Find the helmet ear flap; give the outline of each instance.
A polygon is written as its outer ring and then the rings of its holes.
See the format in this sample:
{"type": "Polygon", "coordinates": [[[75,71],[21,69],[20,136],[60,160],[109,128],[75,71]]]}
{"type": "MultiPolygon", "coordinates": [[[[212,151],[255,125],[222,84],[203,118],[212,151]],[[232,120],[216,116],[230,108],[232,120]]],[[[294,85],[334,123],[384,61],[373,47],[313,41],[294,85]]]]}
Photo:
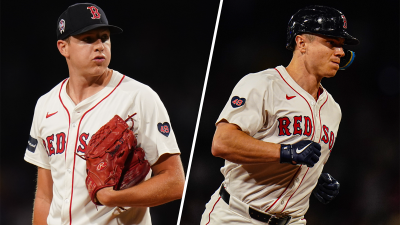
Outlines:
{"type": "Polygon", "coordinates": [[[345,53],[345,56],[340,59],[339,70],[344,70],[348,68],[353,62],[355,57],[355,53],[353,51],[345,49],[343,49],[345,53]]]}

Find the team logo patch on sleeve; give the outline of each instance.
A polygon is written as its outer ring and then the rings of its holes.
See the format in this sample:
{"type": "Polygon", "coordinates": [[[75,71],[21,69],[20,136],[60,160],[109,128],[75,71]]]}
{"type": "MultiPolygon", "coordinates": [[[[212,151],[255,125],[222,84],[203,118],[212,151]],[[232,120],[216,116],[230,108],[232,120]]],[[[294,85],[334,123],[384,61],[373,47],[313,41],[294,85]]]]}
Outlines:
{"type": "Polygon", "coordinates": [[[26,149],[33,153],[34,153],[38,142],[37,139],[36,139],[31,136],[29,136],[27,147],[26,149]]]}
{"type": "Polygon", "coordinates": [[[160,133],[167,137],[169,136],[170,132],[170,124],[167,122],[163,122],[165,123],[159,123],[157,124],[158,130],[160,133]]]}
{"type": "Polygon", "coordinates": [[[246,100],[245,98],[241,98],[237,96],[234,96],[231,100],[231,104],[233,108],[237,108],[243,106],[245,104],[246,100]]]}

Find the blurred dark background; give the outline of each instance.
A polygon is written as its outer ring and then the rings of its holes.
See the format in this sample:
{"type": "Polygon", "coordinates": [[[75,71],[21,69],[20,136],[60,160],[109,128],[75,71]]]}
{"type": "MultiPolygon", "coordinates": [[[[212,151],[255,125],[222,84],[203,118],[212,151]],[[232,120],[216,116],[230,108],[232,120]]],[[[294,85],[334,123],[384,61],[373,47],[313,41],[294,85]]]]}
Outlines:
{"type": "Polygon", "coordinates": [[[224,160],[211,156],[211,143],[215,128],[215,122],[227,101],[234,86],[244,75],[280,65],[287,66],[293,53],[285,49],[287,24],[292,15],[299,9],[312,4],[321,4],[333,7],[343,12],[348,22],[348,32],[360,40],[360,45],[348,47],[356,53],[355,61],[347,70],[338,72],[335,78],[322,80],[322,84],[332,95],[336,102],[340,104],[343,116],[335,145],[323,172],[328,172],[340,182],[341,188],[339,196],[329,204],[324,205],[311,196],[309,209],[305,217],[309,224],[339,225],[400,225],[399,167],[399,0],[386,0],[367,2],[341,0],[331,1],[306,1],[226,0],[223,5],[213,57],[190,174],[181,221],[181,225],[199,224],[201,216],[210,197],[224,180],[219,170],[224,164],[224,160]]]}
{"type": "MultiPolygon", "coordinates": [[[[218,8],[219,1],[204,0],[200,2],[179,0],[175,1],[94,1],[89,1],[101,7],[105,12],[110,24],[121,27],[124,31],[121,35],[112,36],[112,59],[109,67],[152,87],[159,95],[169,113],[172,126],[175,132],[185,170],[188,164],[196,123],[207,65],[218,8]]],[[[31,224],[33,202],[36,184],[37,167],[23,160],[33,116],[34,109],[37,99],[68,76],[67,64],[56,47],[56,28],[58,16],[71,5],[78,1],[23,1],[1,1],[1,8],[1,132],[1,177],[0,224],[5,225],[31,224]]],[[[180,200],[151,209],[153,225],[176,224],[180,204],[180,200]]]]}

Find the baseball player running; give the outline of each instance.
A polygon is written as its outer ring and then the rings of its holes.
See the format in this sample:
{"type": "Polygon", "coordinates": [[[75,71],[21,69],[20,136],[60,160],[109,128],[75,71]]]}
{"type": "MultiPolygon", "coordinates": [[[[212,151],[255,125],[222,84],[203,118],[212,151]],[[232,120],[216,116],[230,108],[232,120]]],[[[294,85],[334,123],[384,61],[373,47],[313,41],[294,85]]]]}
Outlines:
{"type": "MultiPolygon", "coordinates": [[[[53,225],[68,224],[81,225],[94,224],[152,224],[148,208],[181,198],[184,184],[184,176],[179,151],[166,109],[158,96],[151,88],[108,67],[111,57],[111,45],[110,34],[123,32],[119,27],[109,25],[104,11],[96,5],[89,3],[72,4],[57,20],[57,48],[66,60],[69,71],[69,77],[61,82],[46,94],[39,98],[36,107],[24,160],[38,166],[37,189],[34,203],[33,224],[49,224],[53,225]],[[122,118],[120,122],[121,126],[127,126],[133,134],[129,138],[129,143],[122,140],[116,144],[114,150],[118,150],[122,146],[132,147],[136,144],[144,149],[145,157],[151,168],[144,181],[132,187],[116,191],[112,186],[93,191],[94,182],[88,182],[87,174],[93,168],[86,167],[85,152],[91,146],[89,142],[94,133],[100,138],[109,127],[98,130],[116,115],[122,118]],[[88,187],[92,188],[91,192],[95,196],[89,196],[88,187]]],[[[97,171],[106,170],[111,163],[101,162],[97,167],[97,171]]],[[[112,151],[109,157],[119,159],[120,154],[114,156],[112,151]]],[[[97,179],[94,174],[90,179],[97,179]]]]}
{"type": "Polygon", "coordinates": [[[309,206],[309,198],[312,192],[323,203],[329,203],[339,192],[339,184],[329,173],[321,173],[333,147],[341,118],[341,109],[321,83],[322,78],[334,77],[339,68],[345,68],[350,65],[354,58],[354,53],[343,49],[343,45],[354,45],[360,42],[347,33],[347,20],[341,12],[333,8],[322,6],[310,6],[300,10],[292,16],[288,24],[286,48],[294,52],[292,59],[287,67],[280,66],[245,76],[238,82],[217,121],[217,126],[212,145],[212,155],[225,159],[225,166],[220,169],[225,178],[221,186],[212,196],[202,216],[201,224],[280,224],[306,224],[304,216],[309,206]]]}

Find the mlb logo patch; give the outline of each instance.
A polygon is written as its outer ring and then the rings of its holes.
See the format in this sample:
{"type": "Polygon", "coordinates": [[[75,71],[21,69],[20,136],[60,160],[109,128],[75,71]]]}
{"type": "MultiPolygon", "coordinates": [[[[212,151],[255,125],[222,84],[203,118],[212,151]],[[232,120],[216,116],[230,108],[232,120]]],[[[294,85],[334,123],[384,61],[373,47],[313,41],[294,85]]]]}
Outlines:
{"type": "Polygon", "coordinates": [[[65,31],[65,20],[61,19],[59,23],[59,30],[61,34],[65,31]]]}

